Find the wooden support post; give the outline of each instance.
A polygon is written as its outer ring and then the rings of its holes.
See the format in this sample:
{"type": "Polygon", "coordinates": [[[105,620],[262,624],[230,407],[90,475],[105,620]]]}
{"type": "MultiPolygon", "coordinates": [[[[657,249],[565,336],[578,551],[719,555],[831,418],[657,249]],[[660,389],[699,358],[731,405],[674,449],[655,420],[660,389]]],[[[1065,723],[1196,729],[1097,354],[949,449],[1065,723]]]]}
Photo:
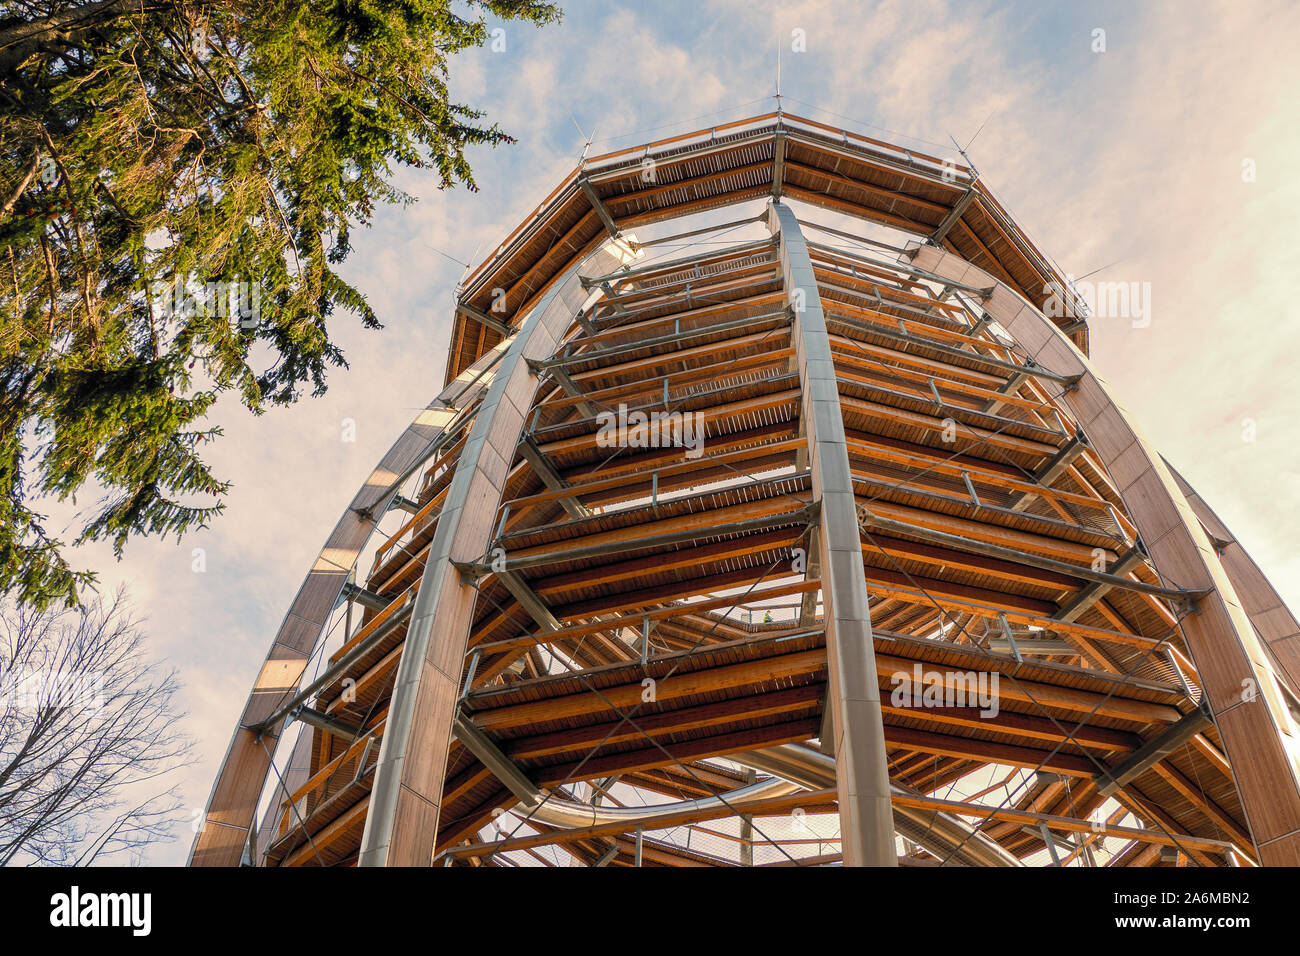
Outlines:
{"type": "Polygon", "coordinates": [[[1300,694],[1300,624],[1277,592],[1234,536],[1207,504],[1173,467],[1169,466],[1172,475],[1201,524],[1213,540],[1223,543],[1214,545],[1225,571],[1242,601],[1242,606],[1275,660],[1282,674],[1288,678],[1294,691],[1300,694]]]}
{"type": "Polygon", "coordinates": [[[1180,627],[1195,663],[1227,756],[1261,862],[1265,865],[1300,865],[1300,733],[1286,706],[1272,663],[1243,606],[1230,577],[1170,470],[1138,430],[1087,359],[1043,313],[1010,288],[958,256],[921,245],[906,252],[915,266],[967,284],[995,286],[985,308],[1026,351],[1038,367],[1075,380],[1075,386],[1059,398],[1082,425],[1090,446],[1122,496],[1155,568],[1189,591],[1204,592],[1194,612],[1183,617],[1180,627]]]}
{"type": "MultiPolygon", "coordinates": [[[[455,416],[455,411],[441,403],[442,396],[419,414],[376,467],[340,519],[317,557],[277,632],[242,713],[210,794],[202,825],[191,847],[190,866],[238,866],[282,728],[282,720],[256,731],[250,728],[259,726],[293,697],[362,548],[371,536],[377,520],[371,515],[382,514],[395,491],[391,482],[417,461],[455,416]]],[[[463,387],[459,378],[444,391],[444,396],[463,387]]]]}

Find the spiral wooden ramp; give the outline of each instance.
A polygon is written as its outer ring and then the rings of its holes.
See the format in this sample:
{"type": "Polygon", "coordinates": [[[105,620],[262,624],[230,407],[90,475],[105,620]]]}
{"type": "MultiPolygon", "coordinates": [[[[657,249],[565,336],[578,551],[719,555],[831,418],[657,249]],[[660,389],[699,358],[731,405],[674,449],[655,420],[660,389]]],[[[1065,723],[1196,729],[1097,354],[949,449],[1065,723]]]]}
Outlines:
{"type": "Polygon", "coordinates": [[[775,865],[1208,866],[1300,864],[1300,792],[1295,755],[1300,626],[1227,529],[1145,441],[1087,360],[1088,326],[1066,283],[967,167],[779,112],[587,160],[574,171],[460,288],[444,390],[399,438],[340,520],[283,620],[236,730],[191,854],[193,865],[700,866],[775,865]]]}

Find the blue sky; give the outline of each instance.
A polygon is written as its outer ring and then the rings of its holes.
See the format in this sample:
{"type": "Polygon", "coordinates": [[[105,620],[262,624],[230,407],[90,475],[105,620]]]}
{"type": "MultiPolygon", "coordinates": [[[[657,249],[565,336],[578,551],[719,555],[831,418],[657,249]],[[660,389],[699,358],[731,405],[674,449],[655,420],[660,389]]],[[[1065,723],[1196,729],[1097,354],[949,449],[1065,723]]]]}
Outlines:
{"type": "MultiPolygon", "coordinates": [[[[1300,137],[1293,128],[1300,74],[1292,48],[1300,35],[1300,4],[1271,2],[1009,3],[908,0],[878,3],[720,2],[564,3],[565,21],[544,29],[505,24],[505,51],[471,51],[454,62],[452,90],[519,139],[518,145],[471,154],[481,192],[439,192],[427,171],[402,171],[397,182],[420,198],[414,207],[380,210],[343,271],[369,298],[387,329],[368,333],[343,315],[334,320],[352,369],[333,374],[328,395],[254,420],[231,402],[214,416],[227,433],[210,454],[218,474],[235,482],[225,517],[182,542],[136,541],[119,563],[103,548],[83,548],[81,563],[99,568],[106,586],[126,581],[158,652],[182,672],[187,730],[198,740],[198,761],[182,779],[185,805],[201,808],[254,673],[308,565],[361,480],[409,420],[441,388],[455,284],[468,263],[485,257],[576,163],[583,146],[575,121],[602,152],[770,110],[780,42],[786,110],[931,151],[976,135],[969,155],[994,193],[1046,253],[1073,275],[1152,284],[1152,324],[1098,319],[1091,332],[1094,362],[1146,433],[1226,521],[1292,605],[1300,608],[1300,432],[1294,419],[1300,388],[1292,367],[1300,337],[1291,287],[1300,248],[1300,137]],[[194,548],[204,548],[206,572],[192,572],[194,548]],[[342,441],[344,419],[356,422],[355,442],[342,441]],[[1095,29],[1105,29],[1106,52],[1093,52],[1095,29]],[[803,30],[806,52],[790,50],[795,30],[803,30]],[[1243,182],[1244,160],[1253,161],[1258,178],[1243,182]],[[1254,422],[1255,441],[1242,440],[1247,419],[1254,422]]],[[[155,848],[151,862],[182,863],[191,837],[186,827],[175,844],[155,848]]]]}

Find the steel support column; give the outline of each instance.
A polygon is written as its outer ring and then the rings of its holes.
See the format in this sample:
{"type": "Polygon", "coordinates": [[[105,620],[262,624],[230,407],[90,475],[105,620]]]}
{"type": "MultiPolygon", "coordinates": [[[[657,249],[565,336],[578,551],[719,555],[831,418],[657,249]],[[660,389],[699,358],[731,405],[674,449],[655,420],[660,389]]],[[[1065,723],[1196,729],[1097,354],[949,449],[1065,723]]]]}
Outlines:
{"type": "Polygon", "coordinates": [[[831,709],[844,866],[897,866],[883,723],[856,510],[836,375],[824,316],[809,253],[797,221],[790,208],[778,202],[770,206],[769,229],[780,238],[780,256],[787,298],[795,314],[795,339],[802,393],[801,417],[806,427],[814,496],[822,503],[817,535],[824,605],[829,673],[827,707],[831,709]]]}
{"type": "MultiPolygon", "coordinates": [[[[445,767],[476,592],[462,577],[455,563],[479,560],[490,544],[502,492],[525,422],[525,414],[538,384],[526,360],[551,357],[586,296],[575,268],[534,307],[523,321],[485,395],[457,465],[427,558],[397,673],[360,850],[359,866],[430,866],[436,837],[445,767]]],[[[613,271],[621,260],[602,249],[581,265],[602,272],[613,271]]]]}

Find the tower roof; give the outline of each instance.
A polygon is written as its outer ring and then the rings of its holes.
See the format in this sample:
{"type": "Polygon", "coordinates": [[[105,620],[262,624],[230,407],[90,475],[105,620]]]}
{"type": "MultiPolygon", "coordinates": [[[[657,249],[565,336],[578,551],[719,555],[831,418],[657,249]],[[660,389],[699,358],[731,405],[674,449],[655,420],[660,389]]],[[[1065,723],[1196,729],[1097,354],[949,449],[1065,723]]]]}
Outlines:
{"type": "MultiPolygon", "coordinates": [[[[1055,291],[1069,288],[1066,280],[1016,224],[971,167],[788,113],[769,113],[585,159],[539,205],[468,277],[460,290],[446,377],[450,381],[494,345],[563,272],[603,241],[628,229],[771,196],[783,196],[916,235],[981,267],[1040,307],[1055,291]]],[[[1076,307],[1055,321],[1086,355],[1089,332],[1076,307]]]]}

